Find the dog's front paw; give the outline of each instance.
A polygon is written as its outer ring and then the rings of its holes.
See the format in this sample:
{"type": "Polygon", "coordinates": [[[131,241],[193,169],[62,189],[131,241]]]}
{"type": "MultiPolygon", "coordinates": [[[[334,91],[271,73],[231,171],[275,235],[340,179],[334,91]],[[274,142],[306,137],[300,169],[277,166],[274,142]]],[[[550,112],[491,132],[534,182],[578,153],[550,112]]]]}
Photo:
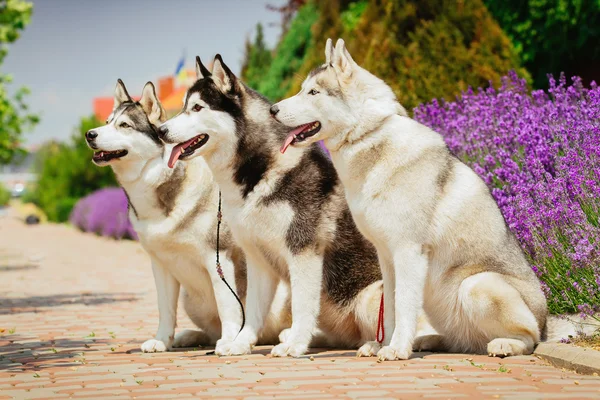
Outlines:
{"type": "Polygon", "coordinates": [[[290,336],[291,332],[291,328],[288,328],[281,331],[278,338],[279,338],[280,343],[283,343],[287,342],[290,336]]]}
{"type": "Polygon", "coordinates": [[[379,361],[407,360],[410,356],[412,352],[410,348],[403,349],[403,348],[388,346],[384,346],[378,351],[377,356],[379,361]]]}
{"type": "Polygon", "coordinates": [[[215,350],[215,354],[221,356],[228,356],[250,354],[251,352],[251,345],[246,343],[242,343],[238,341],[227,341],[220,339],[217,343],[215,350]]]}
{"type": "Polygon", "coordinates": [[[308,349],[308,345],[303,343],[295,343],[281,343],[272,349],[271,354],[276,357],[287,357],[285,356],[299,357],[305,354],[308,349]]]}
{"type": "Polygon", "coordinates": [[[360,347],[357,352],[357,357],[371,357],[376,355],[381,348],[381,346],[378,342],[374,341],[369,341],[360,347]]]}
{"type": "Polygon", "coordinates": [[[141,349],[142,351],[147,353],[158,352],[164,352],[168,350],[169,346],[166,344],[161,340],[154,339],[150,339],[145,342],[141,345],[141,349]]]}

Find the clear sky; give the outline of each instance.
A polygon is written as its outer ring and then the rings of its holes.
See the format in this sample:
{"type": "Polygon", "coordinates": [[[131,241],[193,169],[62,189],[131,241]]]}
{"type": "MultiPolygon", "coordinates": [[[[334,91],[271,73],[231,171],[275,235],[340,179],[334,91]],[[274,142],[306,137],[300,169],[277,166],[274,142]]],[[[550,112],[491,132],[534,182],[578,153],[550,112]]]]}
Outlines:
{"type": "Polygon", "coordinates": [[[81,116],[92,115],[92,98],[103,95],[112,95],[117,78],[123,79],[131,94],[139,94],[145,82],[173,73],[184,49],[187,53],[186,68],[193,68],[195,56],[199,55],[207,61],[219,52],[234,72],[239,73],[243,56],[245,39],[254,34],[256,23],[263,22],[266,41],[272,47],[278,39],[280,14],[266,9],[266,4],[281,5],[283,0],[125,0],[34,0],[34,14],[31,22],[18,41],[11,45],[1,70],[14,76],[13,87],[27,85],[33,93],[26,99],[32,110],[41,114],[41,123],[24,138],[29,146],[51,138],[66,139],[71,135],[81,116]]]}

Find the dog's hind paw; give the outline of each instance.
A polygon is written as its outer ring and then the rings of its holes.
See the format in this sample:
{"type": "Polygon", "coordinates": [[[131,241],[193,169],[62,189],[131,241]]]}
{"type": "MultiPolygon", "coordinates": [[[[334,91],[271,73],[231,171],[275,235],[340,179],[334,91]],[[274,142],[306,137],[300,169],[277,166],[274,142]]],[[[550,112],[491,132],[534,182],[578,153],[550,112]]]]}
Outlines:
{"type": "Polygon", "coordinates": [[[377,352],[378,361],[406,360],[410,357],[412,352],[410,348],[405,349],[389,346],[384,346],[377,352]]]}
{"type": "Polygon", "coordinates": [[[155,339],[150,339],[145,342],[141,345],[141,349],[142,351],[147,353],[158,352],[164,352],[168,350],[168,347],[163,341],[155,339]]]}
{"type": "Polygon", "coordinates": [[[237,341],[226,341],[218,340],[215,350],[215,354],[221,356],[228,356],[250,354],[251,352],[251,345],[246,343],[242,343],[237,341]]]}
{"type": "Polygon", "coordinates": [[[497,338],[488,343],[487,349],[489,356],[498,357],[514,356],[518,355],[531,354],[533,349],[528,349],[526,344],[522,341],[517,339],[501,338],[497,338]]]}
{"type": "Polygon", "coordinates": [[[361,346],[358,350],[357,353],[357,357],[371,357],[376,355],[381,348],[381,346],[378,342],[374,341],[369,341],[361,346]]]}
{"type": "Polygon", "coordinates": [[[308,345],[303,343],[281,343],[272,349],[271,354],[276,357],[287,357],[285,356],[299,357],[305,354],[308,349],[308,345]]]}
{"type": "Polygon", "coordinates": [[[413,344],[413,351],[445,351],[444,336],[436,334],[432,334],[430,335],[426,335],[420,336],[416,338],[413,344]]]}
{"type": "Polygon", "coordinates": [[[204,345],[210,345],[210,341],[208,337],[204,332],[197,330],[185,330],[175,335],[173,346],[175,348],[200,347],[204,345]]]}

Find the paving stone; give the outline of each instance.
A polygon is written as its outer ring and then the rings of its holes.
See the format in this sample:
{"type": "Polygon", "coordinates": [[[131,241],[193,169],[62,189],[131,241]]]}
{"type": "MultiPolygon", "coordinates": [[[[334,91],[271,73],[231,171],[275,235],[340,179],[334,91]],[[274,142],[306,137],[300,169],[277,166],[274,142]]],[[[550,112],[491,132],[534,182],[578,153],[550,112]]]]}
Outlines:
{"type": "MultiPolygon", "coordinates": [[[[0,278],[0,292],[4,301],[22,305],[0,315],[0,329],[17,328],[12,335],[0,334],[0,399],[78,398],[82,399],[145,398],[149,399],[192,398],[359,398],[462,398],[551,399],[600,398],[600,377],[560,370],[533,356],[522,356],[503,359],[459,354],[416,353],[410,360],[378,363],[376,358],[355,358],[355,350],[317,350],[310,356],[297,359],[270,357],[271,346],[257,346],[253,355],[222,358],[206,355],[207,350],[141,354],[140,345],[154,335],[158,322],[155,288],[148,257],[138,243],[127,241],[120,242],[82,233],[68,227],[49,224],[31,227],[0,217],[0,254],[42,254],[45,260],[35,271],[3,272],[0,278]],[[497,371],[502,365],[511,370],[508,374],[497,371]]],[[[180,307],[178,318],[178,329],[194,328],[180,307]]]]}

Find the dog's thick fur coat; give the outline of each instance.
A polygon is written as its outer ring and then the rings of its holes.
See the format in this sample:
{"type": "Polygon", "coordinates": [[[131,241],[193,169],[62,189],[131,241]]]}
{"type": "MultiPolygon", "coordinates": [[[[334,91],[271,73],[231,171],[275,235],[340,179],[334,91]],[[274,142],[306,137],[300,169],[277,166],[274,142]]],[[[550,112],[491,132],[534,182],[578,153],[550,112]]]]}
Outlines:
{"type": "Polygon", "coordinates": [[[321,130],[311,137],[296,136],[288,141],[297,147],[323,139],[344,186],[349,206],[358,228],[376,247],[384,278],[386,332],[392,332],[381,349],[376,343],[369,343],[358,351],[363,355],[378,354],[382,360],[407,359],[415,348],[504,355],[530,354],[543,335],[547,316],[546,300],[537,279],[484,182],[468,167],[450,153],[441,135],[408,117],[391,90],[384,82],[356,64],[340,39],[334,49],[329,39],[326,48],[326,63],[308,76],[298,94],[274,105],[275,117],[290,128],[319,122],[321,130]],[[422,304],[431,323],[441,336],[425,336],[415,342],[417,316],[422,304]]]}
{"type": "MultiPolygon", "coordinates": [[[[202,157],[179,165],[174,169],[169,169],[163,159],[164,144],[158,138],[158,125],[166,120],[166,115],[156,96],[154,87],[149,81],[139,102],[134,102],[120,80],[116,86],[113,112],[105,125],[87,133],[88,144],[97,154],[118,151],[126,151],[125,156],[105,162],[96,160],[97,165],[110,165],[127,195],[129,203],[129,216],[143,246],[150,256],[156,285],[159,311],[159,324],[156,336],[141,345],[143,352],[160,352],[176,347],[212,346],[219,340],[231,341],[237,336],[242,320],[241,311],[235,298],[220,278],[215,268],[217,211],[219,190],[208,167],[202,157]],[[186,330],[175,336],[176,316],[180,286],[183,287],[182,299],[185,311],[199,330],[186,330]]],[[[228,282],[244,298],[246,287],[246,274],[243,253],[234,245],[228,226],[221,224],[220,259],[223,272],[228,282]]],[[[285,284],[281,284],[260,340],[264,344],[276,344],[279,333],[291,325],[289,290],[285,284]]]]}
{"type": "Polygon", "coordinates": [[[277,151],[285,135],[284,127],[269,117],[270,102],[238,80],[217,55],[211,74],[197,59],[198,81],[189,89],[182,112],[161,126],[164,142],[176,144],[170,159],[189,160],[200,154],[204,157],[223,193],[223,218],[229,225],[236,243],[243,249],[247,259],[248,281],[246,326],[234,341],[217,346],[217,355],[248,354],[256,342],[274,294],[276,282],[281,278],[291,283],[293,326],[286,333],[285,342],[276,346],[271,353],[276,356],[300,356],[306,352],[317,323],[332,345],[357,347],[366,341],[374,339],[382,287],[375,249],[357,230],[345,200],[342,186],[330,161],[317,145],[302,149],[295,149],[285,158],[277,151]]]}

